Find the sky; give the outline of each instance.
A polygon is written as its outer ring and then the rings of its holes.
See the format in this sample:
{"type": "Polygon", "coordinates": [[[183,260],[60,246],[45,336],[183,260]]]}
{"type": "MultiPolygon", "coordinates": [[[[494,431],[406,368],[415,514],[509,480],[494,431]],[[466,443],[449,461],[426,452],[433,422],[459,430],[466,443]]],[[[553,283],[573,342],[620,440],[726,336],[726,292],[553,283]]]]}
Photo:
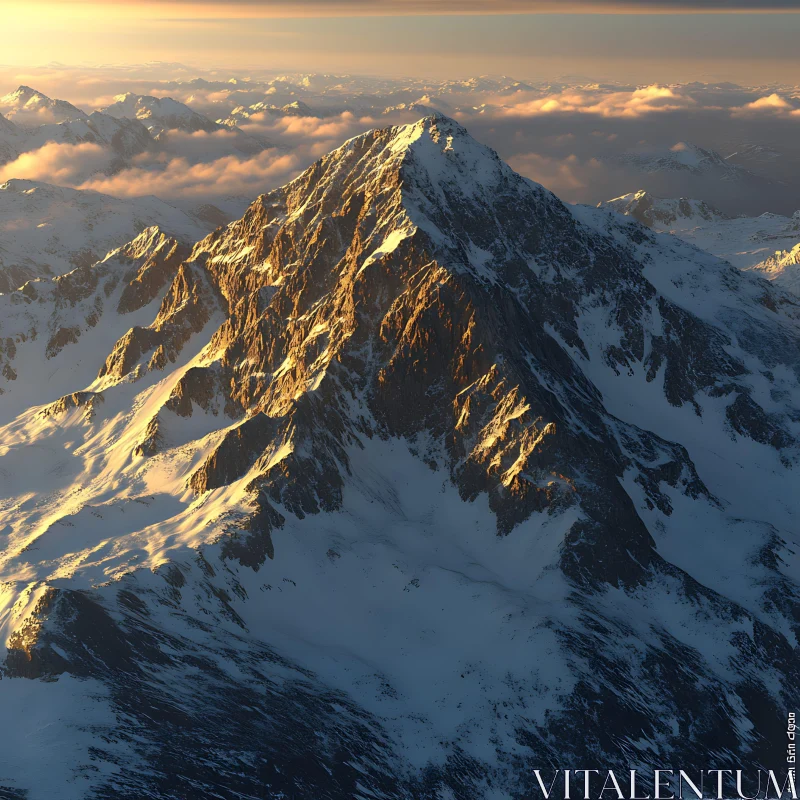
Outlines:
{"type": "Polygon", "coordinates": [[[178,60],[197,67],[257,68],[318,71],[354,71],[374,74],[461,77],[478,73],[511,74],[521,79],[540,79],[565,74],[585,74],[597,79],[636,81],[728,80],[750,82],[800,81],[800,62],[795,53],[800,33],[800,0],[696,0],[692,4],[675,0],[481,0],[316,0],[229,2],[128,2],[3,0],[3,64],[30,67],[54,61],[71,64],[178,60]]]}
{"type": "Polygon", "coordinates": [[[213,120],[224,119],[240,104],[309,102],[313,113],[305,118],[265,109],[237,121],[238,130],[172,131],[120,167],[113,153],[99,144],[44,141],[20,148],[0,163],[0,180],[28,178],[127,197],[155,194],[172,202],[240,203],[285,182],[350,137],[372,128],[415,121],[422,112],[402,106],[413,102],[451,114],[520,173],[549,187],[567,201],[594,203],[642,188],[664,196],[689,196],[708,201],[730,214],[793,213],[800,204],[793,187],[800,183],[800,62],[795,49],[800,37],[800,0],[617,0],[437,0],[233,0],[229,2],[99,0],[0,0],[0,111],[21,126],[58,121],[41,115],[45,107],[22,112],[2,95],[23,84],[91,111],[109,108],[121,92],[174,98],[213,120]],[[756,176],[737,193],[725,182],[668,183],[643,174],[629,157],[673,152],[688,142],[741,160],[756,176]],[[479,89],[441,88],[446,81],[481,76],[511,76],[516,80],[478,81],[479,89]],[[238,146],[240,132],[254,138],[263,150],[245,153],[238,146]]]}

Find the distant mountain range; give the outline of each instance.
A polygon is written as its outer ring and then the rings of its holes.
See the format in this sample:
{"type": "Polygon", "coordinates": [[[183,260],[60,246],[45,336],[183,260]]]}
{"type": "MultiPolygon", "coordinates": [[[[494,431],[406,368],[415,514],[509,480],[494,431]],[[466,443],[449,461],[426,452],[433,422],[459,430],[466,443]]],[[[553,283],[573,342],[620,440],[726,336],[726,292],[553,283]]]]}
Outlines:
{"type": "Polygon", "coordinates": [[[23,86],[0,99],[0,164],[12,161],[23,153],[38,149],[50,142],[61,144],[93,143],[107,148],[110,159],[105,171],[114,172],[131,164],[134,157],[150,150],[157,151],[171,131],[211,134],[221,132],[233,137],[230,143],[230,152],[244,156],[256,154],[272,145],[261,137],[248,136],[233,125],[221,125],[194,111],[186,105],[170,98],[159,98],[128,93],[118,96],[113,104],[102,110],[87,114],[66,101],[54,100],[28,86],[23,86]]]}

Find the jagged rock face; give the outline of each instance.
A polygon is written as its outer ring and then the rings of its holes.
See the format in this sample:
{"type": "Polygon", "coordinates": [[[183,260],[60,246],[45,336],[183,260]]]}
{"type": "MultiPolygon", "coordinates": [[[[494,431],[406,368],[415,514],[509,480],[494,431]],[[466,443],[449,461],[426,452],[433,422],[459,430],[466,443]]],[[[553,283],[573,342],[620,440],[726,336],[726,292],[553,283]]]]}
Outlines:
{"type": "MultiPolygon", "coordinates": [[[[638,554],[617,565],[627,579],[649,564],[651,541],[616,482],[632,464],[647,473],[647,467],[621,453],[615,429],[595,389],[547,331],[549,325],[576,350],[587,351],[576,330],[582,296],[613,293],[611,315],[623,323],[622,340],[604,353],[611,366],[642,362],[652,379],[665,367],[665,392],[673,406],[691,402],[699,390],[731,391],[745,369],[727,354],[719,335],[656,294],[633,257],[607,239],[577,226],[572,214],[553,196],[521,178],[465,137],[463,129],[435,121],[401,132],[389,128],[354,140],[289,186],[260,199],[242,221],[212,235],[197,247],[192,259],[205,265],[229,306],[229,318],[212,343],[219,367],[230,377],[226,404],[276,419],[314,413],[309,388],[322,398],[328,416],[346,417],[345,406],[361,398],[373,419],[369,433],[410,438],[428,431],[447,448],[447,466],[466,500],[486,490],[503,534],[534,512],[582,500],[597,530],[609,525],[608,539],[638,554]],[[654,311],[662,317],[664,334],[648,338],[643,325],[654,311]],[[580,463],[584,487],[576,492],[576,465],[580,463]],[[570,424],[574,417],[583,420],[583,431],[570,424]],[[690,337],[697,351],[682,345],[690,337]]],[[[320,491],[294,454],[275,465],[269,456],[276,433],[267,426],[262,444],[269,470],[256,481],[269,483],[275,501],[283,497],[278,485],[295,484],[302,473],[309,498],[320,491]]],[[[673,464],[671,479],[692,495],[704,490],[680,448],[631,431],[630,438],[673,464]]],[[[221,483],[203,468],[191,480],[197,490],[216,489],[221,483]]],[[[247,464],[220,471],[220,451],[206,462],[213,474],[239,477],[247,464]]],[[[343,420],[334,426],[355,438],[362,425],[343,420]]],[[[337,494],[325,473],[322,497],[335,504],[337,494]]],[[[647,481],[654,504],[664,503],[655,481],[647,481]]],[[[319,464],[320,455],[312,446],[308,460],[319,464]]],[[[221,447],[237,460],[226,440],[221,447]]],[[[253,452],[260,443],[248,436],[253,452]]],[[[331,423],[318,426],[330,435],[331,423]]]]}
{"type": "Polygon", "coordinates": [[[755,265],[752,269],[783,288],[800,296],[800,243],[788,250],[776,251],[774,255],[755,265]]]}
{"type": "MultiPolygon", "coordinates": [[[[734,752],[737,765],[772,763],[784,747],[783,713],[800,680],[796,641],[800,631],[792,522],[800,511],[791,491],[800,420],[798,304],[778,288],[602,209],[572,208],[514,172],[451,120],[435,115],[411,126],[369,132],[346,143],[291,183],[256,200],[242,219],[206,237],[188,254],[155,232],[130,246],[131,269],[107,303],[116,315],[143,317],[115,340],[96,380],[6,428],[10,459],[24,457],[16,442],[82,435],[79,490],[55,484],[66,511],[20,503],[10,515],[8,582],[17,600],[0,617],[9,639],[7,681],[77,677],[102,684],[116,719],[97,726],[104,743],[84,756],[107,771],[90,783],[95,797],[254,796],[429,798],[530,797],[537,766],[594,763],[625,768],[642,747],[656,762],[703,768],[734,752]],[[81,531],[81,546],[65,544],[64,525],[81,531]]],[[[70,297],[83,304],[103,293],[97,266],[69,279],[70,297]]]]}
{"type": "MultiPolygon", "coordinates": [[[[28,389],[47,376],[35,374],[37,361],[41,354],[47,362],[66,359],[90,367],[108,345],[107,333],[116,329],[121,333],[138,313],[145,320],[152,305],[164,298],[190,249],[155,228],[147,228],[131,242],[109,254],[103,261],[79,267],[64,275],[27,282],[19,290],[0,295],[0,305],[3,309],[0,321],[0,339],[2,343],[0,392],[7,394],[13,390],[23,402],[28,389]],[[69,350],[80,346],[80,354],[71,359],[69,350]]],[[[64,387],[73,386],[69,375],[64,375],[64,387]]],[[[15,402],[7,397],[9,406],[15,402]]]]}

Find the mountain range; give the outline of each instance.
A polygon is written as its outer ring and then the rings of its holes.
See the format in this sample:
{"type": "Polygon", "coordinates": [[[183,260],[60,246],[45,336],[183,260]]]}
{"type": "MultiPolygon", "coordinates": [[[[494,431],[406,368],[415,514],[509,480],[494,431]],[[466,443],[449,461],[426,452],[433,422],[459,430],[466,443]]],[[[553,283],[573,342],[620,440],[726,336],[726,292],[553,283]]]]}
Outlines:
{"type": "Polygon", "coordinates": [[[774,284],[609,209],[572,206],[515,172],[453,120],[437,113],[409,125],[372,130],[347,141],[289,183],[256,199],[243,216],[188,247],[154,226],[99,261],[0,295],[0,629],[9,646],[0,681],[0,792],[11,798],[403,798],[471,800],[538,796],[533,770],[572,766],[779,769],[785,762],[785,710],[795,706],[800,685],[797,468],[800,431],[800,300],[774,284]]]}
{"type": "MultiPolygon", "coordinates": [[[[186,105],[171,98],[127,93],[115,97],[115,102],[99,111],[87,114],[66,101],[54,100],[26,85],[0,99],[0,164],[12,161],[24,153],[36,150],[50,143],[74,145],[84,143],[98,144],[108,151],[109,161],[102,170],[112,173],[132,164],[135,157],[149,151],[156,153],[162,150],[171,130],[186,133],[224,133],[232,137],[230,150],[235,155],[254,155],[273,145],[261,137],[248,136],[233,124],[223,126],[194,111],[186,105]]],[[[23,173],[12,177],[27,178],[23,173]]]]}
{"type": "Polygon", "coordinates": [[[152,139],[145,127],[134,119],[118,119],[97,111],[86,114],[65,101],[53,100],[27,87],[21,87],[16,91],[0,99],[0,164],[12,161],[23,153],[38,149],[49,143],[74,145],[84,143],[97,144],[107,148],[112,161],[111,168],[118,168],[152,145],[152,139]]]}

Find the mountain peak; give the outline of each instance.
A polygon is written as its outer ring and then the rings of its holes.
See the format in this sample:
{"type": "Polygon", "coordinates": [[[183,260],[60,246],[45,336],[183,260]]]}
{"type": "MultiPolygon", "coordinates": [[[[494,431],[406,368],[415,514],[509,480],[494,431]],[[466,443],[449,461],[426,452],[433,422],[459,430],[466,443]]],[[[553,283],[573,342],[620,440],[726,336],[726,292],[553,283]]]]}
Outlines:
{"type": "Polygon", "coordinates": [[[24,105],[32,99],[37,97],[47,102],[51,99],[41,92],[27,85],[20,85],[16,90],[0,98],[0,104],[7,105],[24,105]]]}
{"type": "Polygon", "coordinates": [[[34,95],[38,95],[44,97],[45,95],[37,90],[29,86],[25,85],[20,85],[13,94],[20,97],[29,97],[34,95]]]}
{"type": "Polygon", "coordinates": [[[329,202],[341,203],[343,197],[375,193],[377,214],[383,214],[382,230],[387,236],[393,230],[397,242],[420,231],[424,233],[429,244],[450,264],[492,281],[497,277],[491,264],[505,265],[514,260],[509,254],[514,247],[508,220],[515,219],[524,210],[536,217],[540,206],[561,203],[540,186],[517,174],[501,160],[495,151],[477,142],[457,121],[437,112],[410,124],[371,130],[350,140],[315,164],[289,185],[293,191],[311,192],[313,197],[330,197],[329,202]],[[492,209],[504,208],[505,217],[500,221],[492,209]]]}
{"type": "Polygon", "coordinates": [[[684,197],[676,198],[666,198],[658,197],[645,190],[639,190],[634,193],[629,193],[605,202],[598,203],[598,207],[607,207],[625,215],[630,216],[647,226],[656,229],[662,229],[677,225],[695,224],[699,222],[727,219],[726,215],[713,206],[703,201],[684,197]]]}
{"type": "Polygon", "coordinates": [[[128,92],[114,96],[114,103],[103,109],[103,113],[112,117],[136,119],[147,125],[151,130],[162,131],[168,129],[181,129],[191,131],[203,130],[210,132],[219,128],[217,124],[199,114],[186,105],[170,97],[157,97],[149,95],[141,95],[128,92]]]}
{"type": "Polygon", "coordinates": [[[488,180],[497,179],[502,175],[514,175],[513,171],[503,163],[495,151],[473,139],[464,127],[451,118],[439,112],[433,112],[414,123],[370,132],[362,136],[377,138],[386,137],[386,152],[401,157],[407,174],[427,173],[428,177],[438,182],[458,175],[461,192],[472,192],[488,180]]]}
{"type": "Polygon", "coordinates": [[[24,121],[37,125],[46,122],[63,122],[87,118],[86,114],[80,109],[66,101],[51,98],[39,91],[26,85],[21,85],[15,91],[0,98],[0,105],[15,122],[24,121]]]}

